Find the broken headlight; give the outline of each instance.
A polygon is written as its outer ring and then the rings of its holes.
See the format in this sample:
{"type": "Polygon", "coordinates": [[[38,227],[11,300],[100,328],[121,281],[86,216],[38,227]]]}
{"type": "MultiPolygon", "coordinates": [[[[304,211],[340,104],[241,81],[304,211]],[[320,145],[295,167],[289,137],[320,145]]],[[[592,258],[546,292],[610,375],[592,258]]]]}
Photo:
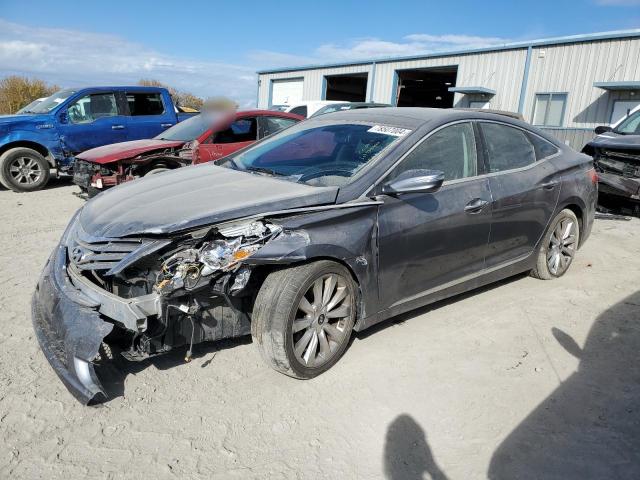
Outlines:
{"type": "Polygon", "coordinates": [[[156,281],[154,289],[164,295],[169,294],[179,289],[191,291],[209,283],[210,278],[214,273],[238,272],[234,290],[238,290],[245,286],[249,276],[248,269],[241,268],[241,262],[252,255],[265,244],[268,240],[281,231],[281,227],[261,221],[231,223],[216,228],[216,238],[203,240],[199,246],[187,248],[174,253],[164,260],[156,281]]]}

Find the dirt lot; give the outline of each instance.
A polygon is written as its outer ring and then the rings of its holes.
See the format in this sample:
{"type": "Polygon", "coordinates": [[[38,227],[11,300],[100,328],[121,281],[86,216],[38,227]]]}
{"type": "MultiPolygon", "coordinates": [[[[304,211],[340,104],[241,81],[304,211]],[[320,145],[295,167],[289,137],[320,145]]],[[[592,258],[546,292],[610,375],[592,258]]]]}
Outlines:
{"type": "Polygon", "coordinates": [[[0,478],[259,478],[402,479],[425,478],[640,478],[640,273],[640,221],[597,220],[591,239],[580,252],[569,273],[560,280],[545,282],[523,276],[404,316],[357,337],[338,366],[317,379],[302,383],[267,369],[248,339],[197,348],[193,362],[183,363],[183,351],[132,367],[108,379],[114,398],[98,408],[83,407],[68,394],[37,347],[28,313],[30,297],[42,266],[73,212],[85,202],[72,194],[76,189],[61,181],[45,191],[28,194],[0,191],[0,478]]]}

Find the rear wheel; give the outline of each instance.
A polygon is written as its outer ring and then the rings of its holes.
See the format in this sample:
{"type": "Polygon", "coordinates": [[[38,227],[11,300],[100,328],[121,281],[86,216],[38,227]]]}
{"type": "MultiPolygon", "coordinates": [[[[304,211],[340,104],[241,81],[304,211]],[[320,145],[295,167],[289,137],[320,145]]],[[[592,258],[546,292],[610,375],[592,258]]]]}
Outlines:
{"type": "Polygon", "coordinates": [[[572,262],[576,252],[579,240],[580,233],[578,220],[575,214],[569,209],[564,209],[552,221],[546,233],[539,251],[537,261],[536,267],[532,270],[531,275],[540,279],[547,280],[559,277],[565,274],[572,262]]]}
{"type": "Polygon", "coordinates": [[[15,148],[7,151],[0,158],[0,181],[5,187],[17,192],[21,192],[38,190],[44,187],[48,182],[50,175],[50,166],[46,159],[39,153],[34,150],[27,148],[15,148]]]}
{"type": "Polygon", "coordinates": [[[326,371],[338,361],[347,347],[356,317],[356,286],[348,270],[340,264],[329,261],[320,261],[274,272],[266,278],[257,296],[253,312],[252,325],[252,337],[266,362],[276,370],[292,377],[304,379],[312,378],[326,371]]]}

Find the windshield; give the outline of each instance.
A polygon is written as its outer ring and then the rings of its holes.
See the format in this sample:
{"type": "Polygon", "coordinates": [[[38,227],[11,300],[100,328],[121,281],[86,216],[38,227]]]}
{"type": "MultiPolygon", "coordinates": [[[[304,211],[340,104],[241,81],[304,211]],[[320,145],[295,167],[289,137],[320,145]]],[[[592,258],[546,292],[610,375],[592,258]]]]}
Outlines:
{"type": "Polygon", "coordinates": [[[410,132],[409,130],[378,125],[352,124],[340,124],[313,126],[300,124],[273,136],[253,147],[228,157],[227,166],[231,165],[236,168],[284,178],[288,180],[315,186],[343,186],[350,182],[353,177],[378,154],[387,147],[410,132]]]}
{"type": "Polygon", "coordinates": [[[208,113],[206,114],[200,114],[189,118],[173,126],[155,137],[156,139],[176,141],[183,141],[188,142],[196,139],[212,127],[215,122],[220,119],[222,115],[219,113],[208,113]]]}
{"type": "Polygon", "coordinates": [[[37,105],[43,101],[43,99],[36,99],[27,105],[17,111],[16,114],[18,114],[31,113],[36,105],[37,105]]]}
{"type": "Polygon", "coordinates": [[[59,105],[76,92],[75,90],[61,90],[48,97],[28,111],[28,113],[47,113],[49,112],[59,105]]]}
{"type": "Polygon", "coordinates": [[[628,135],[640,135],[640,109],[634,113],[630,115],[617,126],[613,131],[616,133],[628,135]]]}

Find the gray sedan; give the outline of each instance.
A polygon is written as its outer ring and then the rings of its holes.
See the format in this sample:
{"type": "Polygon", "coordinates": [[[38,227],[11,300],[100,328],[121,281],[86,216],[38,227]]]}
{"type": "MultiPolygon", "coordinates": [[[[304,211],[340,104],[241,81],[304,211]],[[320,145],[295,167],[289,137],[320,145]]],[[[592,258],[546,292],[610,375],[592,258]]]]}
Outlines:
{"type": "Polygon", "coordinates": [[[563,276],[590,232],[594,216],[597,177],[591,159],[525,123],[505,116],[474,111],[406,108],[378,108],[346,111],[313,118],[282,131],[226,158],[222,163],[193,166],[140,179],[99,195],[75,215],[44,270],[33,298],[33,320],[39,343],[54,369],[77,399],[86,403],[104,391],[94,367],[117,355],[135,361],[187,345],[187,360],[195,343],[250,334],[267,364],[287,375],[308,380],[333,366],[348,347],[350,336],[390,317],[524,271],[543,280],[563,276]]]}

